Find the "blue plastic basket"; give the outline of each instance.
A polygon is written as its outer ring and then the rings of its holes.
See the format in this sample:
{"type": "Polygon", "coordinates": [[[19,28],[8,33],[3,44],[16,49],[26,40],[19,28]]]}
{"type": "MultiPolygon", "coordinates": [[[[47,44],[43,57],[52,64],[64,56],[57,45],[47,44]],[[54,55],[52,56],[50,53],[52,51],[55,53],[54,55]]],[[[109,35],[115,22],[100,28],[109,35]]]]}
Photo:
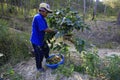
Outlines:
{"type": "MultiPolygon", "coordinates": [[[[58,54],[59,55],[60,55],[62,59],[61,60],[61,61],[56,64],[47,64],[46,62],[46,66],[52,69],[55,69],[60,65],[64,63],[64,56],[60,54],[58,54]]],[[[54,56],[55,55],[57,55],[57,54],[53,54],[48,57],[49,58],[50,58],[54,56]]]]}

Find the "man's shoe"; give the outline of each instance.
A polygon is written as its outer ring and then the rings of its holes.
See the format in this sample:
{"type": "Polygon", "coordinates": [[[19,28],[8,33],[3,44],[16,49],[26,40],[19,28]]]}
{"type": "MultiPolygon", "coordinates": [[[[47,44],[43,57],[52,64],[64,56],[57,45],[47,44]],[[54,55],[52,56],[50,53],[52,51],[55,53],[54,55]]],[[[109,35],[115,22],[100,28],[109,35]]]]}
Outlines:
{"type": "Polygon", "coordinates": [[[3,80],[3,78],[0,78],[0,80],[3,80]]]}
{"type": "Polygon", "coordinates": [[[39,72],[45,72],[45,69],[43,68],[38,69],[39,72]]]}

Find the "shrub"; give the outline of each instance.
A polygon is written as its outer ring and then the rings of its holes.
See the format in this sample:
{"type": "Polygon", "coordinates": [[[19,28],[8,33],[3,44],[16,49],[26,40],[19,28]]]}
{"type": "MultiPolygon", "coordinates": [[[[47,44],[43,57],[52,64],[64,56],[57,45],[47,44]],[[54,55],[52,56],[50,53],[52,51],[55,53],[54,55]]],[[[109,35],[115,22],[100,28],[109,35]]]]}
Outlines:
{"type": "Polygon", "coordinates": [[[112,80],[119,80],[120,78],[119,74],[120,76],[120,62],[119,64],[120,60],[120,56],[115,55],[111,55],[113,56],[108,57],[107,56],[105,60],[107,61],[104,61],[108,63],[104,63],[107,65],[103,68],[102,72],[103,70],[103,73],[107,79],[112,80]],[[106,74],[106,72],[107,72],[107,73],[106,74]]]}

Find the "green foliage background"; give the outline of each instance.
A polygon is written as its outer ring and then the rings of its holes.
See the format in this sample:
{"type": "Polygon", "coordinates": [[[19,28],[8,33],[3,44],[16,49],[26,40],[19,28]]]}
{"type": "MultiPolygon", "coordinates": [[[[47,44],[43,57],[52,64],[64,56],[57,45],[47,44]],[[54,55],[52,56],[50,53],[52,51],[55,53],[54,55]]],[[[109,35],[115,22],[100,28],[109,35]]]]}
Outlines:
{"type": "Polygon", "coordinates": [[[3,55],[3,57],[1,57],[0,65],[7,63],[9,60],[9,63],[14,64],[17,62],[18,62],[27,58],[28,57],[29,49],[28,45],[29,43],[27,37],[28,39],[28,35],[24,33],[17,33],[13,31],[11,30],[13,29],[8,28],[7,24],[8,25],[7,21],[3,20],[0,19],[0,29],[1,27],[0,31],[0,35],[1,33],[0,38],[0,53],[4,54],[3,55]]]}

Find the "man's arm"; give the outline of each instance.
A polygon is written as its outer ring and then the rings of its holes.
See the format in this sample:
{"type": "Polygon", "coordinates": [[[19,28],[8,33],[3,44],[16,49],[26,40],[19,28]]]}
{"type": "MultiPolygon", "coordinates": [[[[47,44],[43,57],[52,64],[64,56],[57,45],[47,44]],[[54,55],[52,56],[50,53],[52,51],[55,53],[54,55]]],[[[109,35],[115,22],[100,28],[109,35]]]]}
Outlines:
{"type": "Polygon", "coordinates": [[[57,32],[53,30],[52,30],[48,28],[44,31],[47,32],[49,33],[50,32],[57,32]]]}

